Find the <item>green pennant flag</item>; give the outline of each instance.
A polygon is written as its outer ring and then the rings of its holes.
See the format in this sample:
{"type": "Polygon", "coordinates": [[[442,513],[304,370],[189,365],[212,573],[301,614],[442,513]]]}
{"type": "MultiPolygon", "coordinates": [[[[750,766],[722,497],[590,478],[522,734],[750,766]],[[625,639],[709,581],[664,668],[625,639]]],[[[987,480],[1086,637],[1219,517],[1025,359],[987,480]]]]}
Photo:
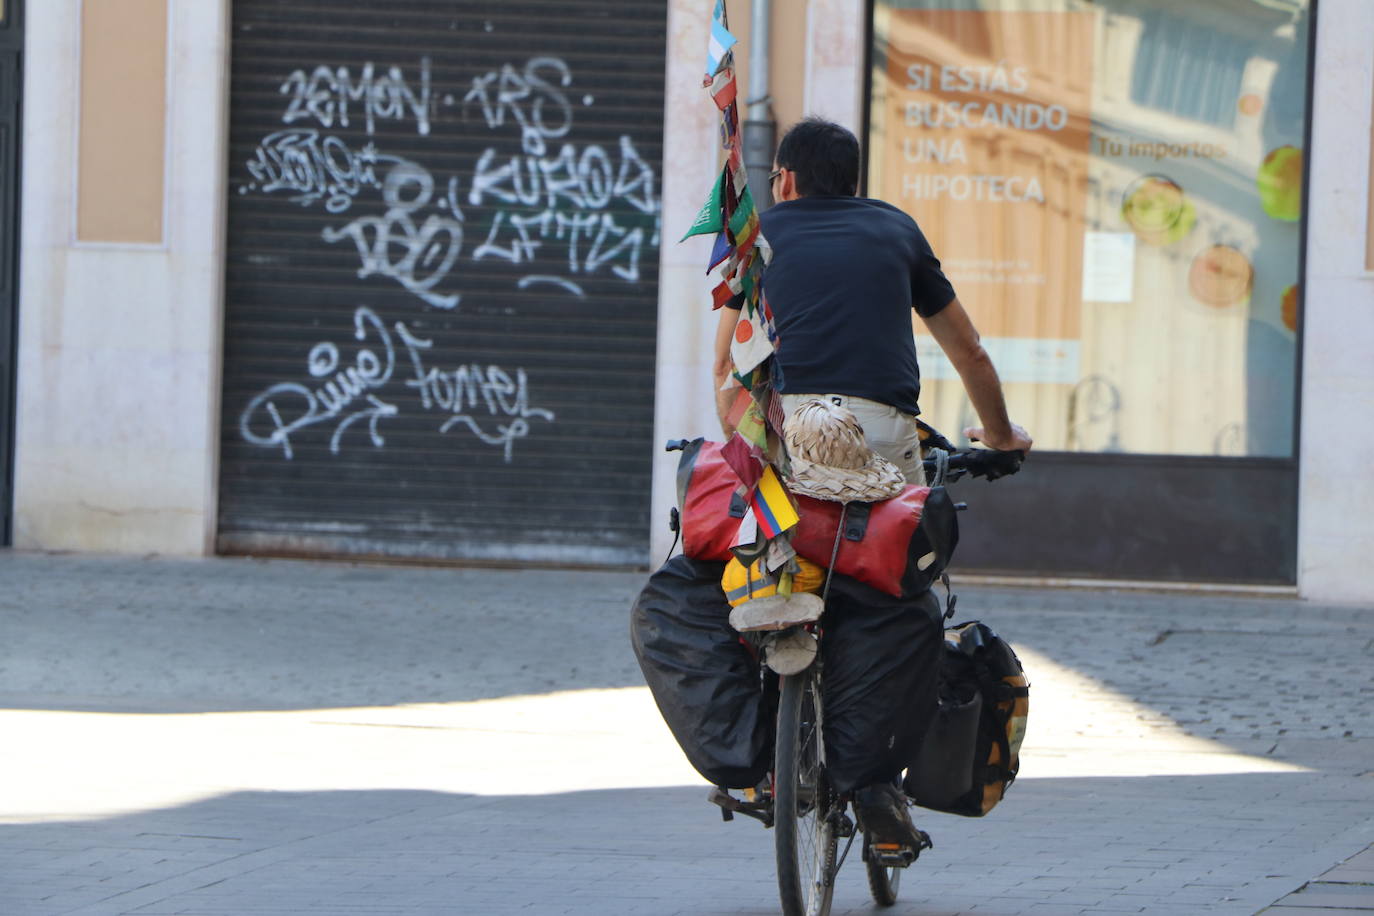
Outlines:
{"type": "Polygon", "coordinates": [[[703,204],[689,229],[680,241],[684,241],[688,238],[695,235],[720,232],[724,229],[723,210],[723,199],[725,172],[722,171],[707,201],[703,204]]]}
{"type": "Polygon", "coordinates": [[[730,221],[729,226],[734,241],[738,245],[745,236],[748,227],[751,220],[756,220],[756,207],[750,190],[745,187],[730,221]]]}

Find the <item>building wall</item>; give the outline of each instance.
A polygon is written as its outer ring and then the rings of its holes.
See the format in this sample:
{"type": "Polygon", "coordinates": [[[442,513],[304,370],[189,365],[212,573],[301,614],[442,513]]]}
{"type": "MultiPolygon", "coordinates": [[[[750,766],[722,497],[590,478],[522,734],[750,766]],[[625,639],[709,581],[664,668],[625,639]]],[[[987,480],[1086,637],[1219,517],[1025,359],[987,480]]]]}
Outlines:
{"type": "Polygon", "coordinates": [[[46,0],[28,5],[17,394],[14,543],[17,548],[206,554],[213,544],[219,376],[228,0],[46,0]],[[81,41],[83,18],[92,29],[120,28],[124,39],[156,48],[165,34],[165,81],[149,74],[146,62],[112,52],[111,41],[81,41]],[[82,120],[83,73],[88,103],[100,107],[82,120]],[[130,90],[110,92],[110,81],[122,81],[130,90]],[[147,137],[164,122],[163,136],[147,137]]]}
{"type": "Polygon", "coordinates": [[[1319,5],[1309,191],[1309,213],[1302,371],[1299,522],[1299,591],[1304,597],[1325,601],[1374,601],[1374,578],[1368,563],[1374,555],[1374,475],[1369,469],[1374,446],[1374,368],[1374,264],[1368,263],[1374,190],[1371,186],[1371,114],[1374,91],[1374,5],[1364,0],[1322,0],[1319,5]]]}
{"type": "MultiPolygon", "coordinates": [[[[118,168],[99,168],[100,144],[82,149],[82,79],[97,65],[82,53],[82,0],[30,3],[27,43],[14,541],[19,548],[196,554],[212,553],[214,539],[222,285],[229,0],[145,0],[125,6],[160,21],[158,3],[166,3],[166,78],[160,99],[144,73],[142,94],[108,94],[104,105],[128,108],[125,124],[166,122],[163,162],[129,160],[129,150],[149,139],[111,151],[118,168]],[[143,178],[134,208],[147,217],[148,178],[161,166],[159,239],[138,241],[150,224],[121,221],[129,197],[110,184],[127,168],[143,178]]],[[[1363,469],[1374,435],[1365,420],[1374,404],[1374,273],[1371,255],[1370,123],[1374,100],[1374,6],[1362,0],[1322,0],[1319,13],[1304,346],[1299,588],[1316,600],[1374,600],[1374,579],[1364,570],[1374,550],[1374,477],[1363,469]]],[[[708,3],[670,0],[665,168],[656,439],[717,434],[709,372],[716,315],[708,307],[711,280],[704,271],[709,240],[673,243],[680,228],[689,224],[720,164],[717,116],[700,84],[708,3]]],[[[812,111],[860,128],[865,4],[860,0],[808,0],[802,17],[794,4],[774,3],[774,35],[789,48],[775,58],[771,78],[780,128],[812,111]]],[[[653,557],[667,554],[676,457],[658,452],[653,487],[653,557]]],[[[731,4],[737,31],[747,32],[748,6],[731,4]]],[[[120,0],[84,0],[89,8],[108,7],[120,0]]]]}

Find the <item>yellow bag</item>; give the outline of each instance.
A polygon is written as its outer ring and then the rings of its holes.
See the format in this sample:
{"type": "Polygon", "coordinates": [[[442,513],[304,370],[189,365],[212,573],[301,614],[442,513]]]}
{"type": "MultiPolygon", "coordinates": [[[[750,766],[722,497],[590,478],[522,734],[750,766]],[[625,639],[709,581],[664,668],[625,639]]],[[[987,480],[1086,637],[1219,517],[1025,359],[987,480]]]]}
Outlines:
{"type": "MultiPolygon", "coordinates": [[[[777,594],[777,577],[765,570],[760,559],[747,568],[736,558],[732,557],[727,564],[722,577],[722,587],[731,606],[737,606],[748,600],[777,594]]],[[[817,564],[798,557],[799,571],[794,574],[792,592],[818,592],[824,583],[825,570],[817,564]]]]}

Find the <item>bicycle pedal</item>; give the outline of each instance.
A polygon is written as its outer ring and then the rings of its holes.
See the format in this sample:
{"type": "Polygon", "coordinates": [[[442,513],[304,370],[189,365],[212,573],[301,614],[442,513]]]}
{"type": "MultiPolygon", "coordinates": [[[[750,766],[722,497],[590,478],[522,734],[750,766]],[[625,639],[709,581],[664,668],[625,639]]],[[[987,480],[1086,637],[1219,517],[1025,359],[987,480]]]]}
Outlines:
{"type": "Polygon", "coordinates": [[[919,850],[899,844],[874,843],[869,846],[868,851],[870,860],[883,867],[889,867],[904,868],[915,862],[919,855],[919,850]]]}

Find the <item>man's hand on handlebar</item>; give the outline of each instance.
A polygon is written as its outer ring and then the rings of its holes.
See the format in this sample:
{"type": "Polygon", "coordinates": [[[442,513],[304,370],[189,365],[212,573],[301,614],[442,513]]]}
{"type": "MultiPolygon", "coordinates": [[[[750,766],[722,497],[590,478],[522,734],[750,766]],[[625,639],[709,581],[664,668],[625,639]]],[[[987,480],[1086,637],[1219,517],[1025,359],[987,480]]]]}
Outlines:
{"type": "Polygon", "coordinates": [[[984,478],[989,482],[1018,472],[1025,455],[1019,450],[1003,451],[981,448],[973,448],[952,453],[947,456],[942,478],[938,460],[933,457],[924,458],[924,466],[927,480],[942,483],[959,480],[966,475],[984,478]]]}
{"type": "Polygon", "coordinates": [[[980,442],[989,448],[1000,451],[1019,451],[1027,454],[1033,446],[1033,440],[1025,429],[1011,422],[1007,431],[997,434],[987,434],[982,426],[967,427],[964,431],[964,435],[972,441],[980,442]]]}

